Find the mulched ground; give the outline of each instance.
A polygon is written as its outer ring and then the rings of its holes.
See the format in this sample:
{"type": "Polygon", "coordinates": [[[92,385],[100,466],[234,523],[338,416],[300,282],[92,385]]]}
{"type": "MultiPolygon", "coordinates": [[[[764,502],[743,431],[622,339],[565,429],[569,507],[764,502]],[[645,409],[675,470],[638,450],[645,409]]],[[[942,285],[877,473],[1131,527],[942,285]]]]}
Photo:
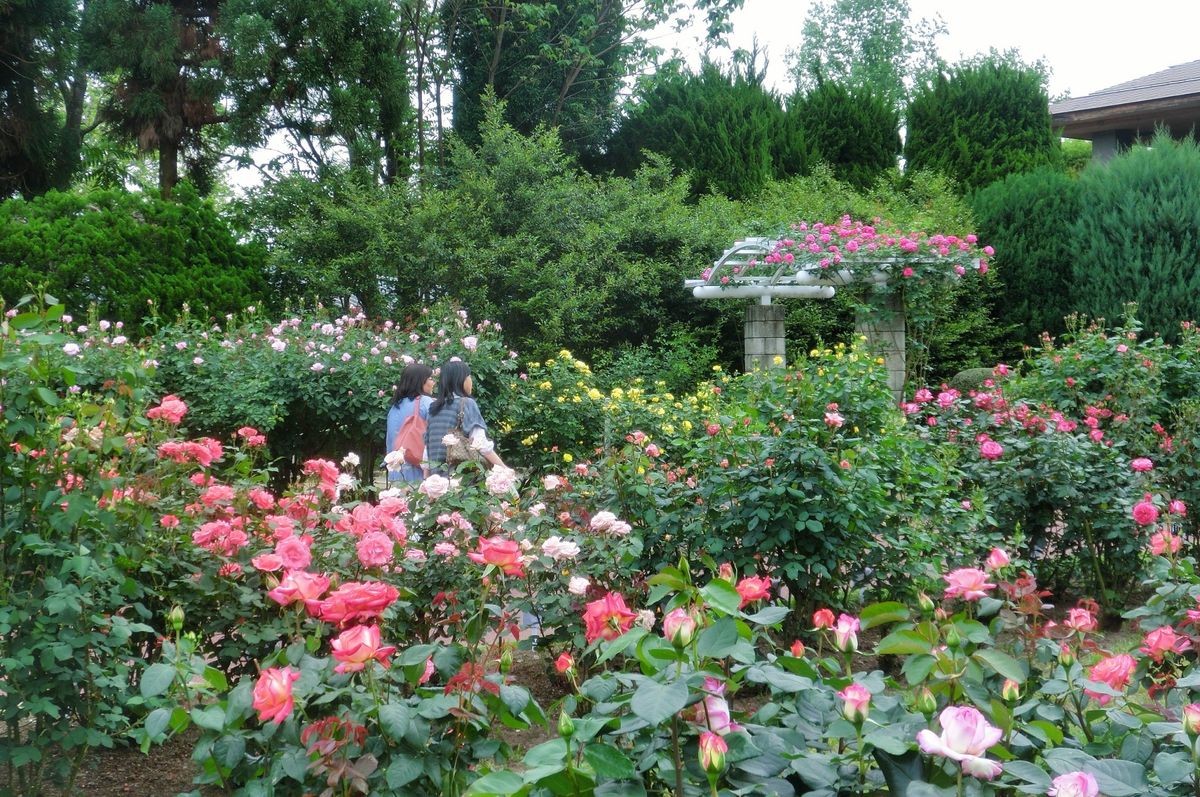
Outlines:
{"type": "Polygon", "coordinates": [[[144,756],[137,747],[125,747],[98,751],[92,754],[82,767],[72,793],[51,788],[47,793],[48,797],[157,797],[172,797],[192,790],[193,765],[190,758],[197,733],[193,730],[167,742],[144,756]]]}

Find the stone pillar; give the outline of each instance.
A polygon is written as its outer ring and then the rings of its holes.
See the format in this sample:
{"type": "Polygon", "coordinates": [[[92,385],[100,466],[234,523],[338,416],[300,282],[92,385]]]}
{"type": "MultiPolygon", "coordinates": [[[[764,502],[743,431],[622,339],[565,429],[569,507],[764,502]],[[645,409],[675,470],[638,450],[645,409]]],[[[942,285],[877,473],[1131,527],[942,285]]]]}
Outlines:
{"type": "Polygon", "coordinates": [[[905,338],[906,328],[903,295],[894,291],[883,298],[882,307],[868,314],[860,312],[856,319],[855,332],[866,336],[870,350],[884,357],[888,377],[888,384],[897,403],[903,400],[906,371],[905,338]]]}
{"type": "Polygon", "coordinates": [[[744,366],[746,373],[755,370],[786,365],[784,321],[786,309],[780,305],[753,304],[747,307],[744,330],[744,366]]]}

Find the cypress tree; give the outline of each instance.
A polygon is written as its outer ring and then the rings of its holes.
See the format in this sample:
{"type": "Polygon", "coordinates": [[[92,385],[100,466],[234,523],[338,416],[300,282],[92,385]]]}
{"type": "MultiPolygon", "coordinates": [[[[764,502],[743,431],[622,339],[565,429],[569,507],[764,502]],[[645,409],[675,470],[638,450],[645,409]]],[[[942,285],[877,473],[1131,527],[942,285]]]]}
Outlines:
{"type": "Polygon", "coordinates": [[[1063,318],[1072,311],[1072,271],[1077,257],[1070,231],[1080,212],[1080,192],[1077,180],[1055,169],[1044,167],[1028,173],[1010,176],[983,189],[972,196],[971,200],[979,238],[996,249],[992,262],[1000,285],[995,304],[996,319],[1004,326],[1014,326],[1023,342],[1034,344],[1044,330],[1056,335],[1064,330],[1063,318]]]}
{"type": "Polygon", "coordinates": [[[895,166],[901,150],[898,113],[885,96],[865,87],[850,89],[831,81],[822,81],[806,95],[794,97],[787,110],[787,117],[804,130],[804,137],[813,157],[828,163],[836,177],[860,189],[870,188],[883,172],[895,166]]]}
{"type": "Polygon", "coordinates": [[[1049,103],[1039,70],[1001,56],[991,56],[961,65],[918,89],[906,112],[907,138],[904,151],[908,167],[939,171],[955,179],[965,193],[1012,174],[1058,163],[1061,157],[1059,143],[1050,126],[1049,103]]]}
{"type": "Polygon", "coordinates": [[[1193,138],[1178,142],[1160,132],[1149,148],[1137,147],[1110,161],[1106,167],[1087,169],[1080,177],[1080,213],[1071,230],[1075,250],[1072,265],[1077,308],[1083,312],[1111,319],[1120,318],[1124,302],[1137,302],[1138,315],[1148,329],[1176,340],[1181,321],[1200,319],[1200,174],[1200,147],[1193,138]]]}
{"type": "Polygon", "coordinates": [[[803,150],[794,128],[788,132],[779,100],[755,80],[742,75],[726,73],[712,63],[704,63],[698,74],[672,73],[661,78],[624,121],[608,146],[609,166],[621,174],[632,174],[643,160],[642,149],[666,155],[674,164],[692,173],[694,195],[716,191],[736,200],[750,196],[778,174],[776,158],[786,158],[789,174],[804,169],[803,150]]]}

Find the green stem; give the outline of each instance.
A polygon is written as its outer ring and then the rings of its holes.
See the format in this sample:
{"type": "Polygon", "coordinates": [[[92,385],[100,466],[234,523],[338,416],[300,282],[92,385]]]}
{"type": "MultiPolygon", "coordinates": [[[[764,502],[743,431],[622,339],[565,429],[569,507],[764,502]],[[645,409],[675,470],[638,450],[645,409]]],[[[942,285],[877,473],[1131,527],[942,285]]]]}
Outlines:
{"type": "Polygon", "coordinates": [[[683,769],[679,738],[679,722],[677,714],[672,720],[672,737],[676,787],[675,794],[680,797],[684,794],[683,775],[683,769]]]}
{"type": "Polygon", "coordinates": [[[1107,590],[1100,565],[1100,559],[1099,552],[1094,537],[1091,522],[1086,522],[1083,524],[1089,548],[1091,553],[1093,572],[1099,591],[1101,597],[1105,604],[1108,604],[1107,590]]]}

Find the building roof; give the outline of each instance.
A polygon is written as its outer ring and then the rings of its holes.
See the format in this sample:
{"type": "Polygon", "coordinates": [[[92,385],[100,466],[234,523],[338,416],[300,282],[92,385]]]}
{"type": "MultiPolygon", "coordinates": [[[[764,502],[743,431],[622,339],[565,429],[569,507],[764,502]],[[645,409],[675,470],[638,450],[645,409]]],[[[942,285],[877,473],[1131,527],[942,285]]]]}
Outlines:
{"type": "Polygon", "coordinates": [[[1050,105],[1053,125],[1069,137],[1091,138],[1094,133],[1106,130],[1123,129],[1150,132],[1159,124],[1185,131],[1190,127],[1200,127],[1200,59],[1112,86],[1082,97],[1067,99],[1050,105]]]}

